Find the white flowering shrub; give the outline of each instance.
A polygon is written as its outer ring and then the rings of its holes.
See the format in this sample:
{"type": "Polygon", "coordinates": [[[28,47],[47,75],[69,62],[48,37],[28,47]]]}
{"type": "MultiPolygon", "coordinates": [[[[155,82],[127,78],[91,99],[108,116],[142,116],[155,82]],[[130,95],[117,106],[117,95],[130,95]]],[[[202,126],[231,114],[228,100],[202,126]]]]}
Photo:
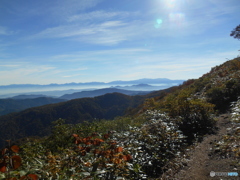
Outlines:
{"type": "Polygon", "coordinates": [[[135,173],[134,178],[137,179],[144,179],[148,177],[152,178],[157,177],[163,173],[163,166],[173,158],[180,156],[185,145],[185,137],[178,127],[174,120],[171,120],[166,114],[156,110],[151,111],[146,111],[146,117],[150,120],[140,128],[134,127],[130,127],[130,131],[121,132],[114,135],[115,139],[132,155],[133,161],[133,169],[135,173]]]}

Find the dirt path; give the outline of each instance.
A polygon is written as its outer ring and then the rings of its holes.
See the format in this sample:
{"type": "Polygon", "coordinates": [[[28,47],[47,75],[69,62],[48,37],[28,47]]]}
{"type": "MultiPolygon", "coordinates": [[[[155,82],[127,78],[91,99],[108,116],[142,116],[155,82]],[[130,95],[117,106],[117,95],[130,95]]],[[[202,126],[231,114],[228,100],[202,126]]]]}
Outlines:
{"type": "Polygon", "coordinates": [[[187,154],[189,160],[187,164],[181,171],[176,174],[175,174],[173,179],[188,180],[205,180],[226,179],[232,179],[236,180],[240,177],[211,177],[210,174],[211,171],[218,172],[237,172],[237,168],[232,166],[231,165],[231,159],[222,159],[217,156],[211,155],[211,149],[213,145],[213,143],[220,140],[223,135],[227,134],[227,128],[231,127],[231,124],[228,118],[229,114],[224,114],[220,116],[219,117],[219,121],[217,122],[217,126],[218,130],[217,130],[216,134],[210,135],[205,136],[205,137],[202,142],[197,145],[196,148],[187,154]]]}

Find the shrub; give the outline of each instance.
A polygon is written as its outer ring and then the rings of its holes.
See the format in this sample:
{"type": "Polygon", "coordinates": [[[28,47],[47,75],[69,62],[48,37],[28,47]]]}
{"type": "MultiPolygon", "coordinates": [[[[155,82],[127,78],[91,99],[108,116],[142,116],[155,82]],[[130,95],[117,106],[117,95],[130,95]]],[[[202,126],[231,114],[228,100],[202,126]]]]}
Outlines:
{"type": "Polygon", "coordinates": [[[133,158],[133,168],[135,173],[132,173],[132,177],[135,179],[144,179],[147,177],[152,178],[159,177],[163,172],[163,166],[173,158],[181,155],[182,150],[185,145],[185,137],[179,129],[174,119],[170,119],[166,114],[161,112],[157,110],[148,110],[146,113],[146,118],[149,120],[140,128],[134,127],[130,127],[130,131],[121,132],[114,135],[115,139],[119,141],[119,143],[129,151],[133,158]]]}
{"type": "Polygon", "coordinates": [[[186,135],[189,143],[197,137],[199,137],[209,132],[211,132],[212,127],[214,126],[214,122],[213,117],[212,115],[214,111],[213,110],[214,105],[210,103],[206,102],[206,100],[204,99],[199,99],[194,97],[191,93],[192,93],[191,89],[184,89],[174,95],[167,96],[161,108],[165,110],[169,115],[171,117],[176,119],[178,123],[179,127],[179,129],[184,133],[182,134],[186,135]]]}

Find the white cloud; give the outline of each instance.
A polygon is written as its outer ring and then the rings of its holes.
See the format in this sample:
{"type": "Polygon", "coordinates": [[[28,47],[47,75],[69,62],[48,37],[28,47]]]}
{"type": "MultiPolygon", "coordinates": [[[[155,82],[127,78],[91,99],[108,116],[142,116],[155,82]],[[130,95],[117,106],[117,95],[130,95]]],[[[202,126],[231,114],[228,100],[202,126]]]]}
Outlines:
{"type": "Polygon", "coordinates": [[[72,40],[77,41],[75,40],[81,41],[86,43],[95,44],[110,45],[117,44],[124,41],[129,40],[136,36],[138,37],[140,27],[139,26],[138,22],[131,22],[129,23],[121,21],[117,20],[119,21],[106,21],[102,23],[88,24],[84,26],[82,25],[65,25],[46,29],[39,33],[29,37],[28,39],[43,38],[70,38],[70,40],[72,40]]]}

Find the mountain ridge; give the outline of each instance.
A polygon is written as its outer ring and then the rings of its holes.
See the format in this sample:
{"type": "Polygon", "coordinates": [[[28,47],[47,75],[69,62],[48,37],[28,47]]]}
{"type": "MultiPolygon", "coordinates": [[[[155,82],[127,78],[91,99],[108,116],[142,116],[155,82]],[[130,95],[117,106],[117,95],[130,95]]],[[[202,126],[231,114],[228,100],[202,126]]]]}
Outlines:
{"type": "Polygon", "coordinates": [[[152,79],[148,78],[144,78],[142,79],[132,80],[126,81],[120,80],[116,81],[104,82],[84,82],[74,83],[76,82],[60,84],[54,83],[44,85],[40,84],[16,84],[4,85],[0,85],[0,88],[6,88],[10,87],[14,88],[21,87],[38,87],[55,86],[60,86],[64,85],[68,86],[77,85],[99,85],[99,84],[103,85],[122,84],[147,84],[168,83],[180,83],[186,80],[173,80],[166,78],[160,78],[152,79]]]}
{"type": "Polygon", "coordinates": [[[104,89],[100,89],[89,91],[83,91],[70,94],[66,94],[62,96],[58,97],[61,99],[68,99],[68,100],[80,98],[89,97],[94,97],[103,95],[109,93],[115,93],[113,92],[121,93],[123,94],[132,96],[133,95],[142,95],[150,93],[150,91],[133,91],[121,89],[115,88],[102,88],[104,89]]]}

